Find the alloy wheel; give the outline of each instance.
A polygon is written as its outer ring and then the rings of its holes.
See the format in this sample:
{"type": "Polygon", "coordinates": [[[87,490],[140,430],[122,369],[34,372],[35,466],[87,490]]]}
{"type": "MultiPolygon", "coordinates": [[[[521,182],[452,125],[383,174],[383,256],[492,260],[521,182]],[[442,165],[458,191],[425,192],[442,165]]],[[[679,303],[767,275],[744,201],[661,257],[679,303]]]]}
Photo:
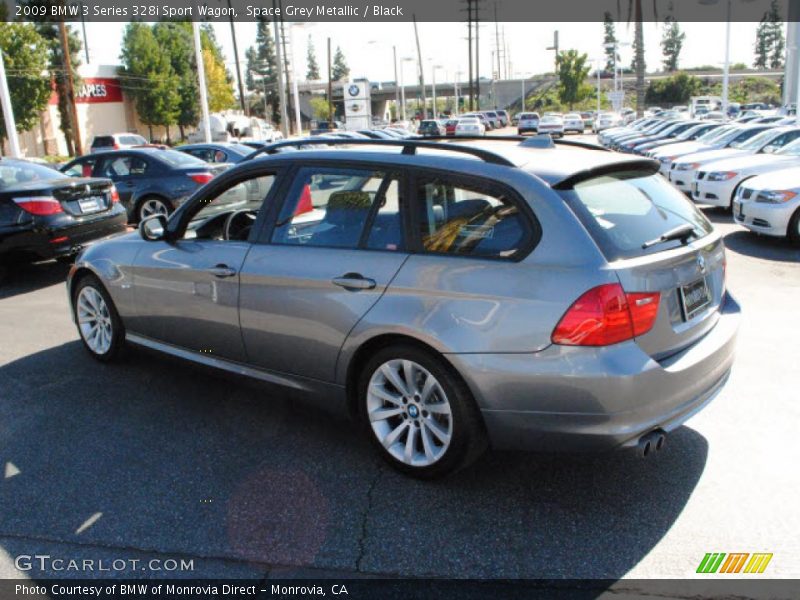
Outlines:
{"type": "Polygon", "coordinates": [[[83,339],[92,352],[99,355],[106,354],[111,348],[113,336],[113,325],[110,311],[102,295],[94,287],[86,286],[80,292],[77,299],[77,316],[80,333],[83,339]]]}
{"type": "Polygon", "coordinates": [[[373,432],[377,439],[394,458],[407,465],[417,467],[427,467],[439,461],[445,454],[450,446],[453,433],[453,417],[450,403],[444,390],[436,377],[418,363],[405,359],[395,359],[386,362],[376,369],[369,381],[367,392],[367,415],[373,432]]]}
{"type": "Polygon", "coordinates": [[[144,219],[154,215],[161,215],[168,216],[169,212],[165,203],[158,199],[153,198],[143,202],[140,209],[140,219],[144,219]]]}

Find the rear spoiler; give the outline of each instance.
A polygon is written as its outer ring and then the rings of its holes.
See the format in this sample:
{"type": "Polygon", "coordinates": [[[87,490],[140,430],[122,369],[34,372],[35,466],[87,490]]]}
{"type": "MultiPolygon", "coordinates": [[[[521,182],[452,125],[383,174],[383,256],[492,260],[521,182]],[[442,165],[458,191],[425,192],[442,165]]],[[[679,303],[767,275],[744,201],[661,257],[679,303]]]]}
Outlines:
{"type": "Polygon", "coordinates": [[[570,176],[551,185],[552,189],[561,190],[565,190],[573,188],[578,183],[601,176],[615,173],[635,171],[643,174],[641,175],[652,175],[659,172],[660,165],[658,161],[647,159],[639,159],[637,160],[623,161],[604,164],[577,172],[570,176]]]}

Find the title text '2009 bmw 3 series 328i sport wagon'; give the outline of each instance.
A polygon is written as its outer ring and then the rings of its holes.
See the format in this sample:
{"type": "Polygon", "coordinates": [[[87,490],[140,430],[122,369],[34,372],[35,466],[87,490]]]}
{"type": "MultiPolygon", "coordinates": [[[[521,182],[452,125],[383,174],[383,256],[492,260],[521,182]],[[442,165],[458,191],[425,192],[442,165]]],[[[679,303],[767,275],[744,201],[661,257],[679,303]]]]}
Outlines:
{"type": "Polygon", "coordinates": [[[396,468],[419,477],[436,477],[466,465],[487,447],[549,450],[660,449],[666,436],[714,397],[731,372],[740,308],[725,287],[725,249],[720,235],[688,200],[658,174],[658,163],[540,137],[477,141],[363,140],[278,142],[221,175],[195,193],[169,218],[159,215],[143,221],[139,230],[90,247],[78,258],[67,281],[74,317],[85,347],[99,360],[113,359],[127,342],[322,397],[359,419],[378,451],[396,468]]]}

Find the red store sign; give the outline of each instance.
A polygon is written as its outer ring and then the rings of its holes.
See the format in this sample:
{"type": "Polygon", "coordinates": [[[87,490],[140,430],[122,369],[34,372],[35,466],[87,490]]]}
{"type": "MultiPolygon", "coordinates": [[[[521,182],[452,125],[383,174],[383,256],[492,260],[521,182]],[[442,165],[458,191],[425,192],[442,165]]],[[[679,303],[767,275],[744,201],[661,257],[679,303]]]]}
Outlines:
{"type": "MultiPolygon", "coordinates": [[[[123,101],[122,92],[119,80],[110,78],[83,78],[76,87],[76,100],[78,104],[91,103],[110,103],[123,101]]],[[[57,104],[57,95],[54,89],[50,99],[50,104],[57,104]]]]}

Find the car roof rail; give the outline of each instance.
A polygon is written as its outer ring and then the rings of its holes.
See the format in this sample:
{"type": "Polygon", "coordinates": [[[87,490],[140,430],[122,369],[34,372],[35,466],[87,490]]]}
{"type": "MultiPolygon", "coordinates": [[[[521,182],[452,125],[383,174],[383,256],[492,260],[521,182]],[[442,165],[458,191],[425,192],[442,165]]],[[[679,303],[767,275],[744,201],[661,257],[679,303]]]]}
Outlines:
{"type": "Polygon", "coordinates": [[[510,141],[517,142],[524,147],[534,148],[553,147],[548,144],[546,146],[539,141],[541,135],[552,138],[553,144],[558,145],[571,146],[594,150],[607,151],[611,151],[609,149],[594,143],[578,140],[572,140],[560,138],[556,139],[545,133],[534,136],[512,135],[492,135],[482,136],[478,135],[472,136],[467,135],[453,136],[429,136],[423,139],[430,140],[467,140],[490,141],[510,141]]]}
{"type": "Polygon", "coordinates": [[[481,159],[485,162],[505,166],[514,167],[518,166],[507,158],[488,150],[455,144],[443,144],[432,140],[455,140],[451,137],[437,136],[433,138],[410,138],[394,140],[376,139],[359,139],[333,138],[286,140],[273,143],[258,149],[244,158],[241,162],[250,160],[262,154],[271,154],[284,147],[292,147],[316,145],[332,146],[343,145],[358,145],[379,146],[402,147],[402,154],[411,155],[416,154],[417,148],[449,151],[471,155],[481,159]]]}

